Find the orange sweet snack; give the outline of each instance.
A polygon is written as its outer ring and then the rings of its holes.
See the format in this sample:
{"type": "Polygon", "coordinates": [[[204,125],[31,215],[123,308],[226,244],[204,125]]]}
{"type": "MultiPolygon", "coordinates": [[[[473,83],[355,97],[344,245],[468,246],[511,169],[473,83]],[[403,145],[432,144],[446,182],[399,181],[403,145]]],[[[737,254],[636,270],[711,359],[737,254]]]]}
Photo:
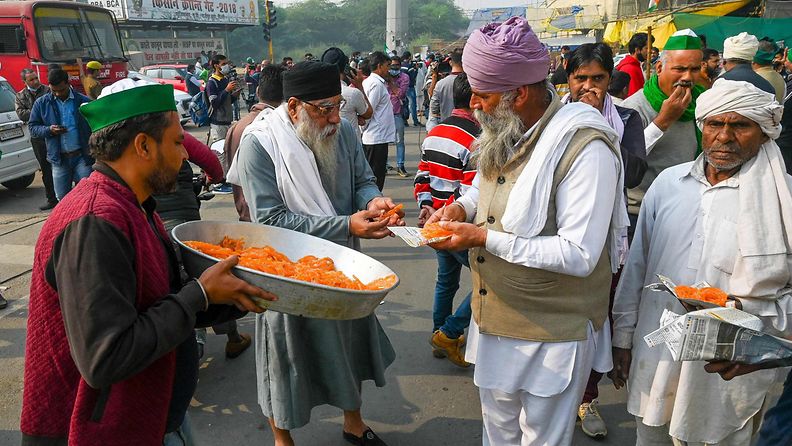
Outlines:
{"type": "Polygon", "coordinates": [[[726,306],[728,295],[723,291],[718,288],[712,287],[706,287],[698,290],[697,298],[700,300],[712,303],[722,307],[726,306]]]}
{"type": "Polygon", "coordinates": [[[391,216],[394,215],[402,209],[403,209],[404,205],[400,203],[381,215],[379,218],[380,221],[387,219],[391,216]]]}
{"type": "Polygon", "coordinates": [[[694,299],[712,303],[725,308],[728,297],[728,294],[718,288],[712,287],[707,287],[699,289],[694,287],[681,285],[675,287],[674,291],[678,298],[683,299],[694,299]]]}
{"type": "Polygon", "coordinates": [[[678,298],[682,298],[697,299],[698,289],[694,287],[681,285],[680,286],[676,286],[674,290],[678,298]]]}
{"type": "Polygon", "coordinates": [[[425,225],[421,230],[421,235],[427,239],[446,237],[453,235],[454,233],[441,227],[439,223],[436,222],[425,225]]]}
{"type": "Polygon", "coordinates": [[[197,241],[186,241],[184,244],[205,254],[220,259],[224,259],[232,255],[239,255],[239,265],[262,272],[303,281],[340,288],[358,290],[379,290],[391,287],[396,281],[396,275],[391,275],[377,279],[367,284],[360,281],[357,277],[349,278],[342,272],[336,270],[333,260],[329,258],[318,258],[314,256],[305,256],[294,263],[282,253],[269,246],[245,248],[243,239],[233,239],[226,236],[218,245],[197,241]]]}

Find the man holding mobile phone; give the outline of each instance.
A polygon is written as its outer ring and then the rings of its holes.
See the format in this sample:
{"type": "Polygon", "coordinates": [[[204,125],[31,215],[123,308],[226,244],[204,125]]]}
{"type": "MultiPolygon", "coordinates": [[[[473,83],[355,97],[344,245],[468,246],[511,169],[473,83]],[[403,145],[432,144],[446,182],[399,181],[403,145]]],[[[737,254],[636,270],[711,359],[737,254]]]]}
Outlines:
{"type": "MultiPolygon", "coordinates": [[[[236,81],[230,78],[233,68],[226,56],[217,54],[210,61],[213,73],[209,78],[206,84],[206,92],[210,106],[209,110],[210,118],[210,139],[212,143],[220,140],[224,140],[233,120],[233,103],[238,99],[241,89],[236,81]]],[[[231,185],[224,183],[220,186],[215,188],[214,192],[220,194],[232,194],[231,185]]],[[[226,170],[225,153],[219,156],[222,165],[226,170]]]]}
{"type": "Polygon", "coordinates": [[[50,92],[40,98],[34,103],[28,123],[31,137],[45,139],[47,150],[47,159],[52,165],[53,184],[56,197],[59,202],[72,189],[73,185],[90,175],[94,161],[89,152],[88,143],[91,131],[87,121],[78,111],[81,105],[91,101],[88,97],[73,90],[69,83],[69,76],[64,70],[49,70],[48,77],[50,92]]]}

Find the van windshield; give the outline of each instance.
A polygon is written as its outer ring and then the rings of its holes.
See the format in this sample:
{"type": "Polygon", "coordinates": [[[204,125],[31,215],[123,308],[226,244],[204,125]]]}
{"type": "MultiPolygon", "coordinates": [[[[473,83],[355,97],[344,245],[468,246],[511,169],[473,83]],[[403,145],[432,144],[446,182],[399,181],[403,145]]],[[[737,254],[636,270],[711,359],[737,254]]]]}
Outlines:
{"type": "Polygon", "coordinates": [[[11,85],[6,81],[0,81],[0,113],[10,112],[15,110],[15,93],[11,85]]]}
{"type": "Polygon", "coordinates": [[[106,60],[113,59],[123,59],[124,55],[114,25],[112,17],[108,12],[88,10],[72,7],[59,7],[47,6],[34,9],[34,21],[41,52],[45,61],[54,61],[69,62],[77,58],[106,60]]]}

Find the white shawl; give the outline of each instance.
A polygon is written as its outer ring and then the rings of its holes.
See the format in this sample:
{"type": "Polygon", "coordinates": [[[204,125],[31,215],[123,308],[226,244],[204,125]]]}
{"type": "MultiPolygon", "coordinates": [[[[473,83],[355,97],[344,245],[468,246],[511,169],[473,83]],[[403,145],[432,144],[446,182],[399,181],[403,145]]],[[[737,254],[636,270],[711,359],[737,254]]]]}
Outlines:
{"type": "MultiPolygon", "coordinates": [[[[284,203],[290,211],[304,215],[333,216],[337,214],[322,184],[313,152],[297,136],[295,128],[286,110],[286,104],[282,104],[279,108],[263,110],[241,135],[243,141],[249,133],[257,138],[270,157],[275,167],[278,188],[284,203]]],[[[227,176],[227,181],[232,184],[240,185],[239,169],[237,161],[243,146],[239,146],[227,176]]]]}
{"type": "Polygon", "coordinates": [[[765,297],[775,298],[777,290],[786,286],[792,279],[790,268],[790,255],[792,251],[789,238],[792,233],[792,198],[785,166],[780,150],[774,140],[779,136],[781,129],[780,121],[783,109],[772,94],[764,92],[748,82],[718,79],[711,88],[697,99],[696,114],[697,123],[701,129],[707,117],[732,112],[742,115],[757,123],[769,138],[760,148],[754,160],[743,165],[739,175],[739,215],[737,221],[737,243],[739,254],[736,259],[728,291],[736,296],[765,297]]]}
{"type": "Polygon", "coordinates": [[[627,248],[627,229],[629,225],[624,190],[624,176],[619,148],[619,136],[610,126],[598,110],[586,104],[572,103],[561,107],[552,118],[543,131],[528,162],[516,181],[513,190],[530,191],[529,193],[509,194],[506,209],[502,219],[503,227],[506,231],[527,238],[537,236],[545,226],[554,172],[571,139],[578,129],[591,128],[602,131],[616,148],[618,178],[608,240],[607,240],[611,263],[611,269],[615,273],[626,258],[627,248]]]}

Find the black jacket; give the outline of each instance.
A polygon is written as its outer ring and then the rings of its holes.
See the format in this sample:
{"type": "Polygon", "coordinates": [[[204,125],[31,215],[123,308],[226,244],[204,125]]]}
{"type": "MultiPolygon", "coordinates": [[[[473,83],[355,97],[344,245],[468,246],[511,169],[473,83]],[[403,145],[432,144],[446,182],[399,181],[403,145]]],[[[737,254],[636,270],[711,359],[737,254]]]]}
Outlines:
{"type": "Polygon", "coordinates": [[[646,152],[646,148],[644,136],[644,127],[640,116],[636,110],[618,106],[615,106],[624,125],[624,133],[620,145],[622,158],[624,166],[624,184],[626,188],[632,188],[636,187],[640,184],[647,169],[646,152]]]}

